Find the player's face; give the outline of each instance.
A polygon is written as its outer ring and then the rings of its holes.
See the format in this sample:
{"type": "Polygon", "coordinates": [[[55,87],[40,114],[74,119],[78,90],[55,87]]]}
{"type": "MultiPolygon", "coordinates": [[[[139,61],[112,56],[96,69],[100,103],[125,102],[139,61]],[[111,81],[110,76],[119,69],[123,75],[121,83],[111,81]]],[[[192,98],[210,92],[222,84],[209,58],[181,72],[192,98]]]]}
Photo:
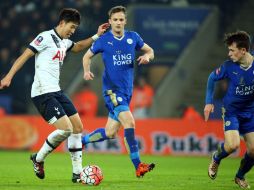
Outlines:
{"type": "Polygon", "coordinates": [[[111,28],[114,34],[115,33],[122,34],[124,30],[124,28],[126,24],[126,15],[122,12],[118,12],[113,14],[112,13],[110,20],[109,18],[109,22],[111,26],[111,28]]]}
{"type": "Polygon", "coordinates": [[[241,60],[244,55],[245,55],[246,51],[244,48],[237,48],[236,43],[232,43],[229,47],[228,45],[228,51],[229,49],[228,55],[230,59],[234,62],[237,62],[241,60]]]}
{"type": "Polygon", "coordinates": [[[78,26],[78,25],[72,22],[64,22],[64,21],[60,24],[61,26],[61,37],[65,39],[68,38],[70,38],[71,35],[74,34],[74,33],[76,30],[78,26]]]}

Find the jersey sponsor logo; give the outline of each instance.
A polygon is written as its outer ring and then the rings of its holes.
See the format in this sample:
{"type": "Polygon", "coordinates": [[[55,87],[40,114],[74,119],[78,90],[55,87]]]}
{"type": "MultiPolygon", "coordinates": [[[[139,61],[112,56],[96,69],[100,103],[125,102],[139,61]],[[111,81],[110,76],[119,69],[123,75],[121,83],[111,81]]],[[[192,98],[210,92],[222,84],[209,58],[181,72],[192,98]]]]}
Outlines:
{"type": "Polygon", "coordinates": [[[61,50],[58,50],[54,57],[53,56],[52,60],[58,59],[58,61],[63,61],[65,56],[65,51],[61,50]]]}
{"type": "Polygon", "coordinates": [[[115,67],[117,65],[118,66],[132,64],[132,55],[130,54],[116,54],[118,55],[113,55],[113,63],[115,67]]]}
{"type": "Polygon", "coordinates": [[[34,42],[35,45],[39,46],[42,41],[43,41],[43,37],[42,36],[38,36],[36,40],[34,42]]]}
{"type": "Polygon", "coordinates": [[[241,96],[254,94],[254,85],[244,86],[246,85],[240,85],[242,86],[237,86],[236,89],[236,95],[241,95],[241,96]]]}
{"type": "Polygon", "coordinates": [[[128,44],[132,44],[133,42],[133,40],[129,38],[128,37],[127,42],[128,44]]]}

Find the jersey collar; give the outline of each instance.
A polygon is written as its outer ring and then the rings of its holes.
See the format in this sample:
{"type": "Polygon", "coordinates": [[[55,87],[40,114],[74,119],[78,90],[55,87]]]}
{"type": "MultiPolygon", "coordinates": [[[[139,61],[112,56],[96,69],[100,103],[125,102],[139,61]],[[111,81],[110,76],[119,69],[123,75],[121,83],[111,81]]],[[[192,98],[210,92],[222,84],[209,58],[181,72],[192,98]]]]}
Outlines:
{"type": "Polygon", "coordinates": [[[114,36],[114,33],[113,35],[112,30],[110,30],[110,32],[115,39],[121,41],[125,36],[125,29],[123,35],[124,36],[118,37],[114,36]]]}
{"type": "Polygon", "coordinates": [[[252,67],[253,63],[253,61],[248,67],[244,67],[240,65],[240,68],[246,71],[250,69],[252,67]]]}
{"type": "Polygon", "coordinates": [[[61,37],[60,36],[57,32],[55,28],[53,29],[56,35],[62,40],[64,39],[61,37]]]}

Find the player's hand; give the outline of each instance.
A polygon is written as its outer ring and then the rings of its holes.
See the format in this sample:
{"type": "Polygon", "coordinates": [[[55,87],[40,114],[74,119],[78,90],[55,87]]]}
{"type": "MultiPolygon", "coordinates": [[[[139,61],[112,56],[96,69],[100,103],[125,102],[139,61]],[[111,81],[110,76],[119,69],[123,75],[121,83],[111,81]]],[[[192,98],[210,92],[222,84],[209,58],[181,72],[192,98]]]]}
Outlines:
{"type": "Polygon", "coordinates": [[[4,77],[0,82],[0,89],[2,89],[6,87],[9,87],[11,83],[11,79],[10,79],[6,77],[4,77]]]}
{"type": "Polygon", "coordinates": [[[139,62],[139,66],[141,64],[148,64],[150,60],[148,55],[145,54],[143,55],[139,57],[138,57],[137,61],[139,62]]]}
{"type": "Polygon", "coordinates": [[[210,113],[213,113],[214,111],[214,105],[212,104],[206,104],[204,110],[204,115],[205,121],[208,121],[210,113]]]}
{"type": "Polygon", "coordinates": [[[97,35],[100,36],[110,27],[110,24],[109,23],[105,23],[103,24],[98,27],[97,35]]]}
{"type": "Polygon", "coordinates": [[[87,80],[93,80],[94,76],[94,74],[93,73],[89,71],[90,72],[85,72],[84,75],[84,79],[87,80]]]}

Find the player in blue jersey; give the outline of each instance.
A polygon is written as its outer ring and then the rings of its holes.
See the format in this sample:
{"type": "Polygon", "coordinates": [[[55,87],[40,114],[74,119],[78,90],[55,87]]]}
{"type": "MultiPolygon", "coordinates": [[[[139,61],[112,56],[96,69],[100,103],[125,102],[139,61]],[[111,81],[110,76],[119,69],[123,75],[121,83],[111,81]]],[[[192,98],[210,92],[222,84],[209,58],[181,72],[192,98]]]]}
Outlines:
{"type": "Polygon", "coordinates": [[[103,141],[107,139],[114,138],[122,124],[124,128],[124,135],[125,145],[130,155],[130,157],[136,170],[136,176],[140,177],[154,168],[155,164],[146,164],[141,162],[139,154],[138,144],[135,138],[135,122],[132,114],[129,108],[129,104],[132,96],[133,86],[135,54],[135,50],[140,50],[145,53],[136,60],[141,64],[146,64],[154,58],[154,54],[153,49],[143,42],[142,38],[137,33],[132,31],[128,31],[124,29],[126,22],[126,9],[122,6],[116,6],[109,10],[109,22],[111,26],[111,30],[106,33],[99,38],[86,53],[83,58],[84,74],[84,80],[92,80],[94,76],[90,69],[91,59],[95,54],[102,53],[105,70],[103,76],[103,93],[105,104],[109,112],[108,119],[105,128],[99,128],[82,138],[82,143],[87,144],[93,142],[103,141]]]}
{"type": "Polygon", "coordinates": [[[80,181],[80,174],[82,170],[82,154],[81,133],[83,130],[83,126],[80,117],[71,101],[63,92],[60,88],[59,82],[60,78],[60,72],[65,56],[68,51],[79,52],[90,46],[95,39],[105,31],[108,26],[108,22],[102,25],[98,28],[97,34],[90,38],[79,41],[76,43],[68,39],[76,30],[80,22],[81,17],[79,12],[75,9],[69,8],[64,8],[59,15],[59,23],[54,29],[40,33],[30,44],[24,52],[14,63],[7,75],[1,80],[0,89],[7,87],[11,84],[12,79],[16,73],[25,63],[30,57],[35,56],[35,74],[31,92],[31,96],[34,104],[42,116],[48,123],[53,125],[56,129],[48,136],[38,153],[31,155],[30,159],[33,163],[34,171],[37,177],[41,179],[45,178],[44,165],[44,161],[47,156],[65,140],[68,138],[68,148],[70,152],[72,161],[73,169],[72,181],[75,183],[80,181]]]}
{"type": "Polygon", "coordinates": [[[240,188],[246,189],[250,188],[250,186],[245,178],[245,174],[250,171],[250,170],[254,164],[254,69],[253,56],[249,53],[250,47],[250,38],[249,34],[243,31],[236,31],[238,32],[226,34],[224,41],[228,48],[228,55],[230,59],[225,61],[221,66],[211,73],[208,79],[206,99],[206,104],[204,110],[205,121],[207,121],[211,112],[214,110],[213,99],[214,86],[216,81],[224,79],[228,79],[228,88],[223,100],[223,113],[224,135],[225,141],[219,146],[217,151],[213,153],[211,162],[208,169],[208,174],[211,179],[215,179],[217,175],[218,170],[221,160],[225,158],[239,148],[240,144],[240,135],[243,136],[247,149],[243,159],[241,161],[240,166],[235,176],[235,183],[239,185],[240,188]]]}

